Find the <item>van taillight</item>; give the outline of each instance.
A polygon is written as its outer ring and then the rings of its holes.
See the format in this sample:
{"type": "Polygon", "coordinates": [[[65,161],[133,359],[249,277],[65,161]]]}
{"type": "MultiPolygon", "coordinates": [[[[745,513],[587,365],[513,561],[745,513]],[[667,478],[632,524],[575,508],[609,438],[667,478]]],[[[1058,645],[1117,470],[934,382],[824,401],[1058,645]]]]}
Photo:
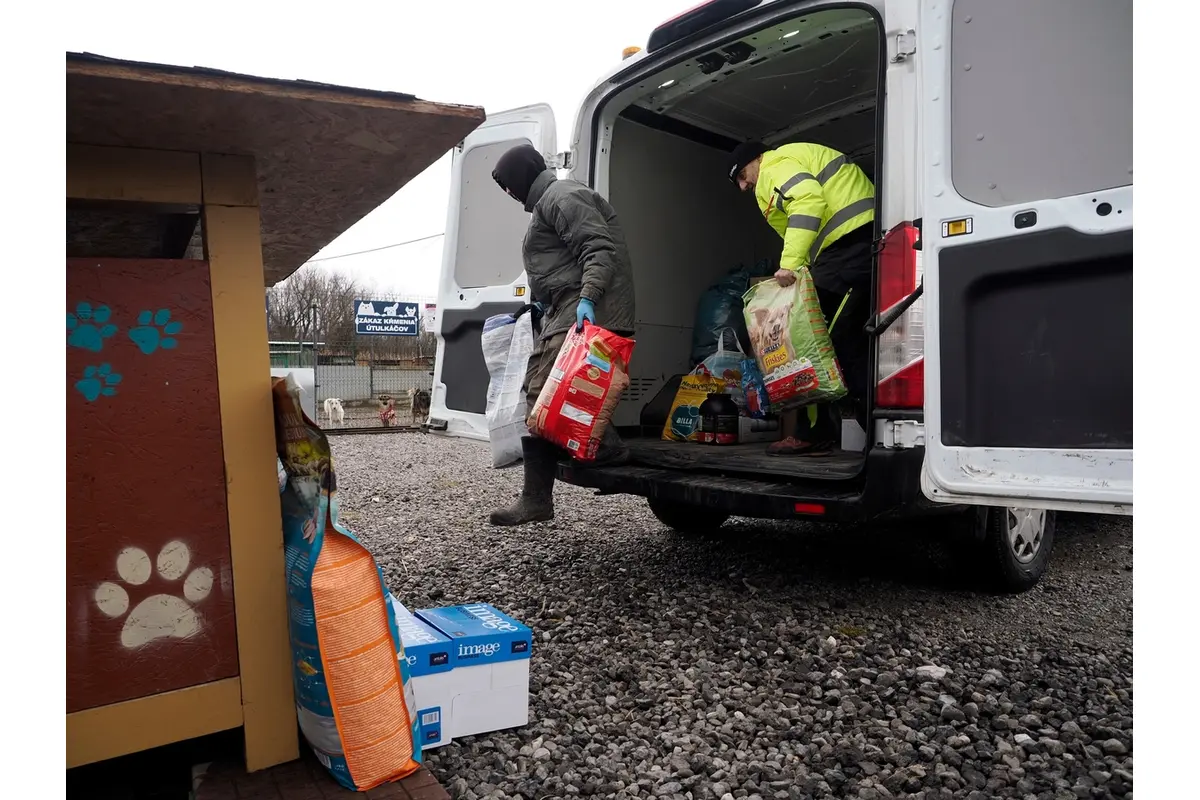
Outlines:
{"type": "Polygon", "coordinates": [[[721,21],[758,5],[762,0],[707,0],[681,13],[661,24],[652,31],[647,44],[646,51],[652,53],[674,42],[710,27],[721,21]]]}
{"type": "MultiPolygon", "coordinates": [[[[924,297],[916,300],[878,339],[876,407],[887,409],[922,409],[924,404],[924,297]]],[[[878,260],[877,313],[883,313],[916,290],[921,281],[920,253],[913,248],[918,236],[917,228],[906,222],[894,227],[884,238],[878,260]]]]}

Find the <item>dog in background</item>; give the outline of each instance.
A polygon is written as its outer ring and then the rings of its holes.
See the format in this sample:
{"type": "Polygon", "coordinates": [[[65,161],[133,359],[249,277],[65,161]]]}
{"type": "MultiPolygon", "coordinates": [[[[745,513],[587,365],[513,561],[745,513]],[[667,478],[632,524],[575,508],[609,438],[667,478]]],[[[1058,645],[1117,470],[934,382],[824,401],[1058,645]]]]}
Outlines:
{"type": "Polygon", "coordinates": [[[323,401],[323,409],[329,427],[340,427],[343,425],[345,416],[343,404],[339,398],[328,398],[323,401]]]}
{"type": "Polygon", "coordinates": [[[410,412],[414,426],[418,424],[418,416],[423,422],[427,422],[430,411],[431,396],[429,391],[422,389],[409,389],[410,412]]]}
{"type": "Polygon", "coordinates": [[[392,396],[384,394],[378,395],[379,411],[379,417],[383,427],[390,427],[395,424],[396,419],[395,400],[392,396]]]}

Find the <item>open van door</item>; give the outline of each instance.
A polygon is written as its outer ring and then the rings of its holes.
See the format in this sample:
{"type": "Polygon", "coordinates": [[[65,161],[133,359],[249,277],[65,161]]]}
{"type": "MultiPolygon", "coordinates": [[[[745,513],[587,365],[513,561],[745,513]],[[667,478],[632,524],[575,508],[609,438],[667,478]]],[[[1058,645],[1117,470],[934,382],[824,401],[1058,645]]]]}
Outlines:
{"type": "Polygon", "coordinates": [[[939,502],[1132,514],[1133,422],[1132,0],[922,0],[916,40],[924,153],[920,247],[923,253],[926,330],[924,494],[939,502]]]}
{"type": "Polygon", "coordinates": [[[534,144],[550,162],[556,152],[556,132],[553,110],[543,103],[490,115],[485,122],[456,147],[452,155],[451,187],[439,287],[437,327],[437,353],[430,414],[430,428],[454,435],[487,440],[488,432],[484,414],[489,376],[482,354],[481,337],[484,320],[494,315],[514,311],[529,301],[521,250],[530,215],[519,204],[500,189],[490,176],[497,161],[509,148],[522,144],[534,144]]]}

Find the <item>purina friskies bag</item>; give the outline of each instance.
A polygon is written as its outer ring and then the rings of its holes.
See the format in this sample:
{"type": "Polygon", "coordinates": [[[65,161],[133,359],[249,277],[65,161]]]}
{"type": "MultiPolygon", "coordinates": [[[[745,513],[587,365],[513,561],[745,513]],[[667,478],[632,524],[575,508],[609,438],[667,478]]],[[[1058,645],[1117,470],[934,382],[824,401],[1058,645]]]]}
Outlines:
{"type": "Polygon", "coordinates": [[[771,408],[776,411],[788,408],[835,401],[845,396],[847,391],[810,273],[807,269],[800,269],[793,285],[784,288],[772,279],[752,285],[744,296],[744,314],[750,341],[762,373],[771,408]]]}

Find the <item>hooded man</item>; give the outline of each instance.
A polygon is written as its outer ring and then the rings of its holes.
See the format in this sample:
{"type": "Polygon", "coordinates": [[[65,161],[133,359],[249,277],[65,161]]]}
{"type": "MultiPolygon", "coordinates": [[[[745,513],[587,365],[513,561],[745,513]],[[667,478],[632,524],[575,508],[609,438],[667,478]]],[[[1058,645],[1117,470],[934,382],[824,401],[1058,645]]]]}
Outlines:
{"type": "MultiPolygon", "coordinates": [[[[771,151],[759,141],[741,143],[731,154],[728,177],[743,192],[753,191],[765,220],[784,240],[779,267],[774,276],[782,287],[795,283],[797,271],[808,268],[860,424],[867,430],[866,400],[869,359],[868,340],[863,330],[870,316],[875,188],[864,172],[839,151],[811,143],[787,144],[771,151]]],[[[832,406],[808,407],[807,424],[795,410],[781,414],[781,428],[786,437],[767,448],[770,454],[822,453],[831,450],[840,438],[841,416],[832,406]]]]}
{"type": "MultiPolygon", "coordinates": [[[[532,303],[521,310],[533,313],[537,339],[527,367],[524,386],[528,407],[532,408],[545,383],[569,330],[590,323],[624,336],[633,336],[635,315],[632,270],[626,242],[614,210],[603,197],[578,181],[557,179],[555,172],[547,167],[541,154],[532,145],[520,145],[504,153],[491,175],[501,189],[523,205],[531,215],[522,250],[532,303]]],[[[558,461],[563,452],[555,445],[533,436],[522,438],[524,481],[523,491],[514,505],[491,512],[490,521],[492,525],[509,526],[554,519],[553,486],[558,461]]],[[[612,425],[608,425],[595,465],[609,465],[627,460],[628,451],[612,425]]]]}

